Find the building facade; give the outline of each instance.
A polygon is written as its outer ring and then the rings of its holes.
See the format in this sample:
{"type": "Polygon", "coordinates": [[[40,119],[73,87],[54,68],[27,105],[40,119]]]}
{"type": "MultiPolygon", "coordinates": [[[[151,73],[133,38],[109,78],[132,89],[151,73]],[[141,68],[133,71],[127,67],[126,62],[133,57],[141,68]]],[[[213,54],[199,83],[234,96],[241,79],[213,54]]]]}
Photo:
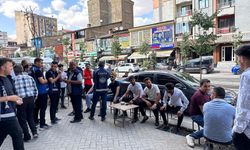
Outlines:
{"type": "Polygon", "coordinates": [[[8,45],[8,39],[7,32],[4,32],[0,31],[0,47],[7,47],[8,45]]]}
{"type": "Polygon", "coordinates": [[[16,34],[17,38],[16,37],[17,43],[18,44],[22,44],[27,43],[27,46],[32,46],[31,39],[35,37],[35,38],[39,37],[48,36],[53,36],[57,35],[57,20],[58,19],[49,17],[41,16],[36,14],[28,13],[20,11],[15,11],[16,30],[16,34]]]}
{"type": "Polygon", "coordinates": [[[89,27],[101,26],[118,22],[122,22],[122,26],[120,26],[124,29],[132,28],[134,24],[133,17],[133,8],[134,2],[130,0],[89,0],[88,3],[89,24],[89,27]]]}

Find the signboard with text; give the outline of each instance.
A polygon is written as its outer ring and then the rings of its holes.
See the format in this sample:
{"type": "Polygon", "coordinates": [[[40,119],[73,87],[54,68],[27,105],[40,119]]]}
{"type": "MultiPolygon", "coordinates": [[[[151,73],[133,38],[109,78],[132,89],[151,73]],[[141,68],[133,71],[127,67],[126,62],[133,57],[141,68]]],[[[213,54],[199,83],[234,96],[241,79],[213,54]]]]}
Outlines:
{"type": "Polygon", "coordinates": [[[163,50],[166,49],[170,49],[174,48],[173,30],[173,25],[166,25],[164,26],[156,27],[152,28],[152,43],[151,48],[155,49],[159,49],[163,50]]]}

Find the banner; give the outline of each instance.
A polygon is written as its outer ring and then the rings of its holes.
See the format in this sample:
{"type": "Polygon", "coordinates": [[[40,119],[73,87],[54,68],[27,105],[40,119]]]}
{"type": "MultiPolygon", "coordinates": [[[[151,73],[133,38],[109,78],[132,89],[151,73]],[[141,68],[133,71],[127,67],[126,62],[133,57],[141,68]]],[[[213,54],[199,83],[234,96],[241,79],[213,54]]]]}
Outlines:
{"type": "Polygon", "coordinates": [[[170,49],[174,48],[173,29],[173,25],[168,25],[164,26],[156,27],[152,28],[152,46],[150,46],[154,49],[162,49],[160,50],[170,49]]]}

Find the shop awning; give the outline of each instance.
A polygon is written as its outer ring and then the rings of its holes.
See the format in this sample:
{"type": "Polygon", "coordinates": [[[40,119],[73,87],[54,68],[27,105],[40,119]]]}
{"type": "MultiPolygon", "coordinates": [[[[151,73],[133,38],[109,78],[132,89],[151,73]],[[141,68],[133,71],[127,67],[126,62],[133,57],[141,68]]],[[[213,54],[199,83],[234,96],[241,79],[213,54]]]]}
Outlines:
{"type": "Polygon", "coordinates": [[[156,57],[169,57],[172,52],[172,50],[168,50],[166,51],[155,51],[156,53],[156,57]]]}
{"type": "Polygon", "coordinates": [[[104,56],[100,58],[100,61],[115,60],[123,60],[128,56],[126,55],[122,55],[118,56],[118,58],[113,57],[115,56],[104,56]]]}
{"type": "Polygon", "coordinates": [[[146,56],[147,55],[143,55],[138,52],[135,52],[131,54],[128,58],[129,59],[144,59],[149,57],[149,55],[153,52],[151,52],[146,56]]]}

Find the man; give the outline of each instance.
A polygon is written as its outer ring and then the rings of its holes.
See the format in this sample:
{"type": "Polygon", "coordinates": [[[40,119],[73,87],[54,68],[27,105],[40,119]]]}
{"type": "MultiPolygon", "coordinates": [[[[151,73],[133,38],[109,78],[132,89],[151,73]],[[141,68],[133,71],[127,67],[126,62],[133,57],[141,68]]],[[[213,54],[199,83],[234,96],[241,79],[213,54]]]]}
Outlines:
{"type": "Polygon", "coordinates": [[[236,50],[236,54],[238,55],[238,59],[240,64],[240,68],[244,71],[241,76],[240,81],[239,92],[237,100],[236,109],[236,116],[233,129],[234,134],[233,137],[233,142],[237,150],[243,150],[250,149],[250,89],[250,45],[245,45],[236,50]]]}
{"type": "Polygon", "coordinates": [[[144,89],[144,94],[142,98],[144,107],[146,107],[150,108],[153,112],[155,116],[155,126],[159,126],[159,102],[161,98],[160,91],[157,85],[153,84],[152,83],[151,79],[147,77],[147,78],[144,79],[144,82],[146,86],[144,89]]]}
{"type": "MultiPolygon", "coordinates": [[[[112,94],[111,98],[110,98],[113,103],[119,103],[119,98],[121,97],[120,92],[120,82],[116,80],[117,74],[114,72],[112,72],[111,75],[111,82],[108,87],[110,90],[111,88],[112,94]]],[[[114,117],[117,117],[118,113],[118,111],[116,108],[114,111],[114,117]]],[[[125,111],[124,114],[125,115],[126,115],[125,111]]]]}
{"type": "Polygon", "coordinates": [[[184,115],[183,114],[186,109],[188,106],[189,102],[185,95],[184,94],[180,89],[176,88],[175,88],[173,83],[168,83],[165,85],[166,89],[166,90],[164,94],[163,101],[164,103],[160,110],[161,110],[164,122],[164,124],[167,124],[166,117],[164,111],[167,111],[172,112],[177,114],[178,119],[177,123],[176,132],[178,133],[182,122],[183,120],[184,115]]]}
{"type": "Polygon", "coordinates": [[[94,120],[94,116],[97,102],[98,102],[100,97],[101,97],[101,121],[105,121],[106,111],[106,101],[108,89],[107,81],[110,77],[110,73],[105,69],[104,68],[105,63],[101,61],[99,63],[99,67],[94,73],[93,82],[94,80],[93,98],[93,102],[91,108],[91,112],[89,118],[90,120],[94,120]]]}
{"type": "MultiPolygon", "coordinates": [[[[92,72],[90,68],[90,64],[86,64],[86,67],[83,72],[84,84],[84,90],[85,94],[88,93],[88,92],[92,86],[93,84],[91,78],[92,80],[92,72]]],[[[91,110],[89,106],[88,106],[86,110],[83,112],[86,113],[90,112],[90,110],[91,110]]]]}
{"type": "Polygon", "coordinates": [[[51,64],[51,68],[46,73],[46,79],[48,80],[49,92],[50,104],[50,116],[51,122],[52,124],[56,124],[60,119],[59,120],[56,116],[57,108],[58,110],[58,105],[60,97],[60,86],[61,72],[57,73],[58,63],[54,61],[51,64]]]}
{"type": "MultiPolygon", "coordinates": [[[[139,105],[139,109],[143,117],[143,121],[142,119],[141,123],[145,123],[148,119],[148,116],[147,116],[143,106],[144,106],[143,103],[142,97],[144,93],[143,89],[142,88],[141,84],[135,81],[135,77],[134,76],[130,76],[129,79],[130,84],[129,85],[126,92],[125,93],[119,100],[120,101],[122,101],[124,97],[128,97],[130,92],[130,90],[133,94],[133,99],[128,102],[131,104],[139,105]]],[[[134,111],[134,116],[132,122],[133,123],[137,122],[138,120],[138,108],[135,108],[134,111]]]]}
{"type": "Polygon", "coordinates": [[[34,138],[38,138],[37,129],[34,122],[34,112],[35,100],[38,94],[37,88],[35,82],[33,78],[28,75],[23,74],[23,70],[22,66],[18,65],[19,66],[15,66],[14,69],[16,75],[15,80],[15,86],[17,94],[17,95],[23,99],[23,104],[19,106],[17,106],[17,115],[19,123],[23,131],[24,137],[24,141],[29,141],[31,138],[27,124],[27,122],[32,133],[34,138]]]}
{"type": "Polygon", "coordinates": [[[82,109],[82,93],[83,89],[82,84],[82,80],[83,80],[81,72],[78,68],[77,70],[77,66],[75,62],[70,62],[69,66],[70,68],[69,74],[68,76],[68,80],[64,80],[68,85],[68,92],[70,96],[73,107],[74,115],[75,115],[73,120],[69,122],[73,123],[76,123],[81,121],[82,118],[83,120],[82,109]]]}
{"type": "Polygon", "coordinates": [[[67,86],[67,83],[66,83],[62,80],[67,79],[67,74],[68,73],[64,72],[63,66],[64,65],[60,64],[58,65],[59,69],[60,73],[61,71],[61,77],[60,88],[60,92],[61,104],[61,108],[65,109],[68,108],[64,105],[65,95],[65,90],[67,86]]]}
{"type": "MultiPolygon", "coordinates": [[[[191,117],[193,121],[197,123],[198,125],[203,127],[204,126],[203,113],[203,105],[210,100],[210,98],[208,94],[210,92],[210,88],[211,84],[210,85],[210,80],[206,79],[202,79],[200,82],[200,87],[194,94],[191,98],[191,104],[190,102],[189,112],[191,117]]],[[[186,136],[186,138],[188,146],[193,147],[194,147],[194,139],[198,139],[203,137],[203,129],[199,130],[201,131],[197,131],[193,133],[186,136]]]]}
{"type": "Polygon", "coordinates": [[[48,94],[47,96],[48,88],[48,84],[47,86],[48,81],[46,80],[42,71],[43,65],[43,59],[39,58],[37,58],[34,60],[34,64],[31,69],[31,75],[34,79],[35,80],[38,91],[38,96],[36,101],[35,102],[34,119],[35,123],[37,124],[39,123],[38,116],[39,110],[40,112],[40,128],[42,128],[46,129],[49,127],[46,123],[45,118],[45,113],[47,108],[48,94]]]}
{"type": "Polygon", "coordinates": [[[13,149],[16,150],[24,150],[24,146],[22,136],[22,130],[17,120],[15,113],[15,104],[20,105],[22,104],[22,99],[16,95],[15,90],[14,84],[10,76],[13,67],[12,66],[12,60],[7,58],[0,58],[0,87],[1,85],[0,92],[0,148],[7,135],[10,135],[12,139],[13,149]]]}
{"type": "Polygon", "coordinates": [[[203,108],[204,122],[204,137],[209,141],[225,145],[228,145],[232,143],[232,128],[235,115],[235,108],[224,100],[225,96],[225,90],[221,87],[215,87],[213,90],[211,97],[212,101],[205,103],[203,108]]]}

